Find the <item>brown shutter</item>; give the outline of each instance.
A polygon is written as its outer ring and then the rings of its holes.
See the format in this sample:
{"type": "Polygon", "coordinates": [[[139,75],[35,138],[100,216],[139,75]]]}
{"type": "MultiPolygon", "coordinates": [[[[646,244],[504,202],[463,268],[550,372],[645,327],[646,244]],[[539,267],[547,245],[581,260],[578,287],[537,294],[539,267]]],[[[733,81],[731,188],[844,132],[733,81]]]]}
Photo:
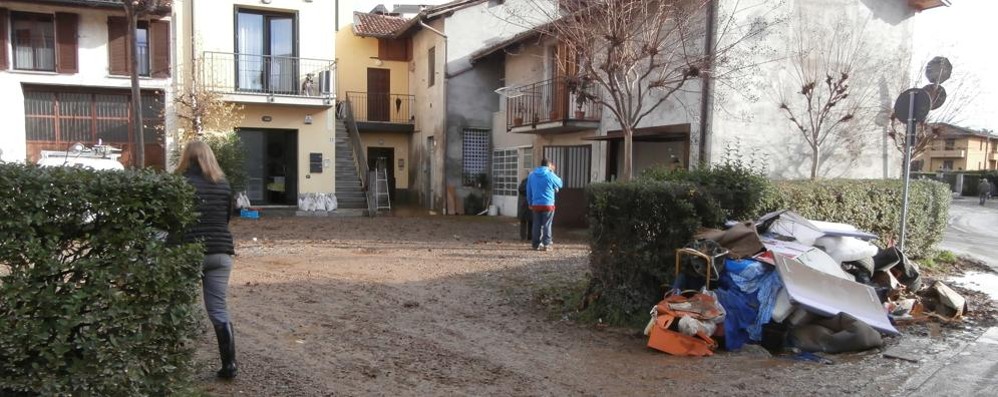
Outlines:
{"type": "Polygon", "coordinates": [[[4,8],[0,8],[0,70],[6,70],[9,66],[9,62],[7,53],[8,39],[8,10],[4,8]]]}
{"type": "Polygon", "coordinates": [[[170,76],[170,24],[166,21],[151,21],[149,25],[151,52],[151,75],[155,78],[166,78],[170,76]]]}
{"type": "Polygon", "coordinates": [[[128,28],[126,19],[121,17],[108,17],[108,41],[109,63],[109,73],[112,75],[130,75],[130,66],[127,34],[128,28]]]}
{"type": "Polygon", "coordinates": [[[79,15],[72,13],[55,13],[57,59],[57,73],[73,74],[79,72],[78,61],[78,35],[79,15]]]}

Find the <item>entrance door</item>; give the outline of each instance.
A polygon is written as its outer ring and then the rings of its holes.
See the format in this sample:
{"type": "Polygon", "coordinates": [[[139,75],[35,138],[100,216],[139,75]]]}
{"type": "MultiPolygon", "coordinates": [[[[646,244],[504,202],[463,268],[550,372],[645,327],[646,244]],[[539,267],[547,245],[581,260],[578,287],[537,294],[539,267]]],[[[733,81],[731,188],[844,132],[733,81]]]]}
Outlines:
{"type": "Polygon", "coordinates": [[[432,209],[435,208],[434,197],[433,179],[434,169],[436,163],[435,158],[435,137],[427,137],[426,146],[424,152],[424,202],[427,207],[432,209]]]}
{"type": "Polygon", "coordinates": [[[367,150],[367,156],[369,169],[377,172],[379,176],[384,172],[387,173],[389,189],[389,196],[393,202],[396,198],[395,192],[396,190],[396,179],[393,171],[394,157],[394,148],[388,147],[369,147],[367,150]]]}
{"type": "Polygon", "coordinates": [[[367,79],[367,93],[368,97],[367,101],[368,111],[367,110],[368,121],[375,121],[388,122],[390,119],[390,99],[390,72],[386,69],[368,68],[367,79]]]}
{"type": "Polygon", "coordinates": [[[592,145],[581,145],[579,146],[544,146],[544,157],[555,163],[557,175],[562,178],[564,186],[556,196],[556,202],[557,210],[554,222],[557,226],[570,227],[586,227],[586,218],[588,207],[586,189],[590,183],[592,145]]]}
{"type": "Polygon", "coordinates": [[[251,202],[255,204],[272,205],[295,205],[297,201],[297,132],[292,130],[246,129],[241,129],[239,133],[246,151],[247,195],[251,202]]]}

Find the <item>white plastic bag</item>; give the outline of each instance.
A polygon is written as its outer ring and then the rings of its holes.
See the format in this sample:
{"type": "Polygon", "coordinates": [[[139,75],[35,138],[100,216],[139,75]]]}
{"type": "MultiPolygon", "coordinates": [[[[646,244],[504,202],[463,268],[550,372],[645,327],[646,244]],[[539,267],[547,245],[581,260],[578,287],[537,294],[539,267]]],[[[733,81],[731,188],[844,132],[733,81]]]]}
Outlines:
{"type": "Polygon", "coordinates": [[[324,211],[332,211],[336,210],[337,205],[334,194],[329,193],[324,195],[323,199],[324,203],[324,211]]]}
{"type": "Polygon", "coordinates": [[[236,203],[236,207],[239,209],[247,209],[251,207],[251,204],[245,192],[241,192],[237,194],[236,203]]]}

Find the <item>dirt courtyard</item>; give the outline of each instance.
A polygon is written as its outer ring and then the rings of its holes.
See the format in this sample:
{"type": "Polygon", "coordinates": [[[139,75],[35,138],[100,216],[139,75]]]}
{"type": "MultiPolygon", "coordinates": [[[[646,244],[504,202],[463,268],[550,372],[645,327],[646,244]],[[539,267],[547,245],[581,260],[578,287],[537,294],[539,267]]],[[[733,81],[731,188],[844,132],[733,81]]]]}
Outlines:
{"type": "MultiPolygon", "coordinates": [[[[801,362],[755,353],[722,353],[703,359],[673,357],[645,348],[645,338],[630,330],[602,329],[561,319],[536,300],[538,292],[553,286],[580,285],[587,270],[587,249],[581,233],[555,233],[555,251],[538,253],[519,241],[516,224],[494,218],[416,217],[375,218],[266,218],[258,221],[236,220],[232,226],[237,240],[237,255],[230,285],[230,310],[235,328],[240,374],[232,383],[213,379],[218,357],[213,333],[206,330],[199,342],[200,383],[205,393],[224,396],[434,395],[641,395],[686,393],[732,395],[785,394],[849,395],[893,395],[919,364],[883,358],[878,351],[835,357],[836,365],[801,362]]],[[[945,347],[946,341],[932,342],[945,347]]]]}

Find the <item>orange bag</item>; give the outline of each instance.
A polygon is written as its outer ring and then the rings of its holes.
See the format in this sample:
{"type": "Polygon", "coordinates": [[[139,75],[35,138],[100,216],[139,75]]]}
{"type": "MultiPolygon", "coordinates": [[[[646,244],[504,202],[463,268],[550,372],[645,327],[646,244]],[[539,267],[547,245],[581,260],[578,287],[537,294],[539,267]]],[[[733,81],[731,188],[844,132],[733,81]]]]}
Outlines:
{"type": "Polygon", "coordinates": [[[649,338],[647,346],[666,353],[679,356],[710,356],[717,347],[717,343],[708,335],[702,331],[698,332],[695,336],[690,336],[669,328],[681,317],[687,316],[700,320],[714,318],[721,314],[714,306],[714,299],[710,296],[698,293],[689,298],[679,295],[670,293],[656,307],[653,312],[654,318],[653,322],[650,326],[649,338]],[[690,306],[690,311],[672,309],[672,304],[679,304],[685,306],[690,306]]]}

